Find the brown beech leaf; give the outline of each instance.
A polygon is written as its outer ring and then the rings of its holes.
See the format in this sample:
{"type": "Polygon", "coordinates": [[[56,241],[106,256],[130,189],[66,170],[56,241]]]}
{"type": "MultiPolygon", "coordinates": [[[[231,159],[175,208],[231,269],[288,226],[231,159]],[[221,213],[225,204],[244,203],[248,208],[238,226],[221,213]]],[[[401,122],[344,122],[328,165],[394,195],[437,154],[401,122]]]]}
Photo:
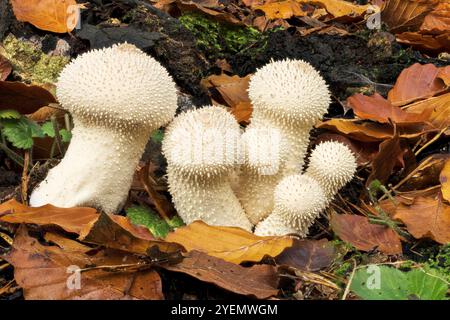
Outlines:
{"type": "Polygon", "coordinates": [[[450,50],[450,32],[448,32],[438,35],[423,34],[416,32],[404,32],[396,35],[397,42],[411,46],[412,46],[416,49],[421,50],[428,51],[436,53],[448,51],[450,50]]]}
{"type": "Polygon", "coordinates": [[[0,81],[2,81],[6,80],[6,79],[12,71],[12,67],[10,63],[6,58],[1,55],[0,56],[0,81]]]}
{"type": "Polygon", "coordinates": [[[34,85],[28,85],[18,82],[0,81],[0,109],[13,109],[23,114],[32,114],[40,108],[48,105],[51,103],[56,103],[55,97],[48,91],[42,87],[34,85]]]}
{"type": "Polygon", "coordinates": [[[422,113],[426,110],[430,110],[432,111],[428,119],[431,124],[435,127],[439,129],[448,129],[444,134],[450,135],[450,92],[445,94],[431,98],[411,104],[405,107],[410,113],[422,113]]]}
{"type": "Polygon", "coordinates": [[[362,119],[366,119],[376,121],[382,123],[390,123],[390,120],[395,123],[399,124],[408,123],[420,123],[426,121],[429,117],[432,111],[427,109],[420,114],[416,113],[409,113],[404,111],[400,108],[391,104],[391,102],[385,99],[377,93],[371,96],[367,96],[359,93],[348,98],[347,103],[358,117],[362,119]]]}
{"type": "Polygon", "coordinates": [[[288,236],[276,237],[259,237],[242,229],[233,227],[223,227],[211,226],[199,221],[195,221],[187,226],[179,228],[173,232],[168,234],[165,240],[171,242],[177,243],[181,245],[188,251],[196,250],[207,253],[208,255],[220,258],[226,261],[238,264],[244,261],[259,262],[265,255],[275,257],[293,244],[293,238],[288,236]]]}
{"type": "Polygon", "coordinates": [[[439,0],[428,0],[424,1],[416,0],[386,0],[382,9],[381,20],[388,25],[391,32],[396,33],[407,31],[417,31],[423,22],[426,15],[432,11],[439,0]]]}
{"type": "Polygon", "coordinates": [[[263,11],[267,19],[288,19],[292,17],[301,16],[307,16],[308,12],[302,10],[302,6],[298,1],[294,0],[284,0],[286,1],[274,2],[267,2],[261,5],[254,5],[251,9],[263,11]]]}
{"type": "Polygon", "coordinates": [[[204,282],[211,283],[226,290],[239,294],[260,299],[266,299],[278,293],[278,275],[275,267],[270,265],[255,265],[248,268],[232,263],[223,260],[198,251],[188,252],[182,262],[172,266],[166,265],[162,265],[165,269],[176,272],[181,272],[187,274],[204,282]]]}
{"type": "Polygon", "coordinates": [[[420,31],[434,34],[439,33],[444,33],[450,31],[450,2],[441,1],[430,13],[426,15],[422,24],[420,27],[420,31]]]}
{"type": "Polygon", "coordinates": [[[318,4],[320,6],[325,8],[327,12],[334,16],[334,18],[338,18],[346,16],[353,17],[363,16],[367,11],[370,5],[358,5],[348,1],[342,0],[315,0],[313,1],[309,0],[298,0],[299,2],[306,3],[318,4]]]}
{"type": "MultiPolygon", "coordinates": [[[[446,86],[450,86],[450,66],[445,66],[447,67],[443,67],[439,68],[439,71],[437,77],[443,80],[446,86]]],[[[450,29],[450,26],[449,27],[450,29]]]]}
{"type": "Polygon", "coordinates": [[[336,257],[334,245],[326,239],[316,240],[299,240],[295,239],[292,247],[289,248],[284,251],[275,259],[277,264],[290,266],[305,271],[316,271],[328,267],[336,257]]]}
{"type": "Polygon", "coordinates": [[[402,248],[399,236],[391,229],[385,226],[370,223],[367,217],[348,214],[333,214],[330,221],[333,231],[343,240],[349,243],[359,250],[368,251],[375,249],[387,254],[393,255],[402,253],[402,248]]]}
{"type": "Polygon", "coordinates": [[[40,207],[29,207],[20,203],[13,199],[0,205],[0,221],[16,224],[35,224],[41,226],[57,226],[68,232],[79,234],[83,228],[91,222],[96,220],[99,215],[95,209],[86,207],[66,208],[59,208],[51,205],[47,205],[40,207]]]}
{"type": "Polygon", "coordinates": [[[144,227],[131,224],[128,218],[116,215],[101,213],[97,219],[86,225],[80,233],[79,240],[85,242],[104,246],[110,248],[126,251],[139,254],[146,254],[150,248],[156,245],[161,252],[172,252],[181,251],[182,249],[179,245],[153,238],[148,229],[144,227]]]}
{"type": "Polygon", "coordinates": [[[443,92],[447,87],[443,81],[438,76],[440,69],[432,64],[427,64],[423,65],[416,63],[411,66],[403,70],[398,77],[394,86],[388,93],[388,100],[395,106],[402,106],[415,101],[431,97],[438,93],[443,92]]]}
{"type": "Polygon", "coordinates": [[[403,168],[405,166],[404,162],[403,157],[407,150],[401,147],[400,140],[398,136],[394,136],[393,138],[383,141],[379,146],[379,151],[372,163],[372,171],[366,182],[366,186],[369,186],[372,181],[376,179],[380,180],[381,183],[385,183],[391,175],[396,164],[400,163],[403,168]]]}
{"type": "Polygon", "coordinates": [[[440,183],[440,175],[443,170],[446,161],[450,159],[450,154],[432,154],[421,161],[418,165],[414,170],[414,174],[408,179],[402,187],[402,191],[409,190],[418,190],[427,188],[431,186],[434,186],[440,183]]]}
{"type": "Polygon", "coordinates": [[[406,226],[408,231],[417,239],[424,238],[430,238],[441,244],[445,244],[450,242],[450,206],[444,202],[440,196],[434,198],[428,197],[416,197],[411,205],[406,205],[400,202],[395,211],[394,218],[403,222],[406,226]]]}
{"type": "Polygon", "coordinates": [[[72,268],[88,269],[92,267],[106,266],[110,268],[116,266],[118,268],[124,264],[137,264],[139,261],[135,256],[114,250],[104,250],[88,255],[79,250],[79,245],[67,244],[73,240],[66,239],[64,247],[54,246],[44,246],[36,239],[29,236],[26,228],[23,224],[17,231],[10,253],[3,258],[14,266],[14,278],[18,285],[23,288],[24,296],[27,300],[105,300],[131,299],[148,300],[163,299],[162,284],[158,273],[152,270],[136,271],[131,271],[116,269],[114,272],[98,268],[80,272],[80,289],[70,289],[69,284],[76,285],[76,274],[72,268]]]}
{"type": "Polygon", "coordinates": [[[440,180],[441,186],[442,195],[444,199],[450,202],[450,159],[447,159],[441,172],[439,180],[440,180]]]}
{"type": "Polygon", "coordinates": [[[78,21],[77,4],[75,0],[11,0],[12,7],[17,20],[31,23],[36,27],[40,29],[57,33],[62,33],[71,32],[76,26],[78,21]]]}
{"type": "Polygon", "coordinates": [[[250,120],[252,114],[253,108],[251,103],[249,102],[240,102],[233,108],[232,108],[231,112],[239,123],[243,122],[248,123],[250,120]]]}

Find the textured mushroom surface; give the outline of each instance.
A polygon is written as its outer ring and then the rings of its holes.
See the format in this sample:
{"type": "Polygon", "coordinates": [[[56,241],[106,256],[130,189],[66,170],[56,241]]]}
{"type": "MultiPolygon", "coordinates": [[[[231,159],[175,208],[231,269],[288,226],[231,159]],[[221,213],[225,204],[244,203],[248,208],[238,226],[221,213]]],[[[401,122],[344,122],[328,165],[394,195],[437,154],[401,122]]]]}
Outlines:
{"type": "Polygon", "coordinates": [[[222,107],[209,107],[188,111],[177,116],[167,128],[163,143],[163,151],[168,163],[167,174],[169,189],[176,209],[185,223],[190,223],[196,220],[201,220],[211,225],[230,226],[235,226],[251,231],[252,226],[231,187],[230,180],[239,164],[240,150],[240,128],[234,117],[222,107]]]}
{"type": "Polygon", "coordinates": [[[109,212],[117,211],[125,201],[132,182],[133,173],[152,131],[167,124],[174,116],[177,106],[177,97],[175,84],[165,69],[155,60],[130,44],[120,44],[106,49],[90,51],[80,56],[67,65],[60,75],[57,85],[57,97],[62,106],[71,113],[74,123],[70,145],[61,163],[49,171],[48,175],[31,194],[30,202],[31,206],[40,206],[49,203],[59,207],[90,206],[109,212]]]}
{"type": "MultiPolygon", "coordinates": [[[[250,220],[255,224],[264,218],[274,209],[273,192],[276,186],[282,178],[288,175],[301,173],[304,158],[309,142],[309,133],[316,121],[320,119],[326,111],[330,102],[330,93],[324,80],[316,70],[307,62],[300,60],[291,60],[287,59],[270,63],[261,68],[251,77],[249,87],[249,94],[253,107],[253,111],[250,124],[245,132],[266,130],[270,129],[280,136],[266,139],[266,150],[273,148],[274,141],[278,141],[277,170],[269,174],[258,169],[258,163],[252,162],[252,157],[246,156],[246,161],[242,168],[241,188],[238,190],[237,194],[250,220]]],[[[243,139],[247,144],[255,139],[243,139]]],[[[248,146],[245,150],[249,150],[248,146]]]]}

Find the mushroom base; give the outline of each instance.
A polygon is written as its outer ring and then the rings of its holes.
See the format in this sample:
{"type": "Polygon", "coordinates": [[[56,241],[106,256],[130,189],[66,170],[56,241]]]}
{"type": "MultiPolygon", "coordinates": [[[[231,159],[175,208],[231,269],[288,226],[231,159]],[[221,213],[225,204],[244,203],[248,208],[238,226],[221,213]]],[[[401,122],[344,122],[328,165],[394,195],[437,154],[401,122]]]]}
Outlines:
{"type": "Polygon", "coordinates": [[[151,132],[144,132],[140,128],[138,136],[131,133],[125,133],[118,128],[112,128],[108,129],[89,126],[79,122],[75,122],[75,127],[72,132],[73,136],[65,156],[58,165],[50,170],[47,176],[33,191],[30,198],[30,205],[34,207],[50,204],[63,208],[79,206],[88,206],[97,208],[109,213],[118,211],[126,200],[132,181],[134,172],[151,132]]]}

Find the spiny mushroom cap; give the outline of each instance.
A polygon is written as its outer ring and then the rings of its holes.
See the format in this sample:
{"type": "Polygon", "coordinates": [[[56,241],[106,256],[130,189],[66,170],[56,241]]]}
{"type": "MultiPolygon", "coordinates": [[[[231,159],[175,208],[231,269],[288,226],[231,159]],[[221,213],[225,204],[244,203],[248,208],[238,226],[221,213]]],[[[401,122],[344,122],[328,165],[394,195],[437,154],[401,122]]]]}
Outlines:
{"type": "Polygon", "coordinates": [[[254,108],[255,115],[261,113],[271,117],[280,118],[286,122],[292,122],[310,124],[316,122],[326,112],[330,102],[330,94],[326,83],[317,70],[316,70],[308,63],[302,60],[296,60],[284,59],[286,60],[273,61],[259,69],[250,79],[249,88],[248,92],[254,108]]]}
{"type": "Polygon", "coordinates": [[[356,159],[351,150],[343,144],[335,141],[327,141],[317,145],[311,154],[310,161],[307,171],[307,174],[317,180],[326,192],[328,197],[333,197],[335,193],[353,178],[357,167],[356,159]]]}
{"type": "Polygon", "coordinates": [[[294,174],[286,177],[282,179],[275,189],[274,194],[274,201],[275,203],[273,212],[283,217],[286,225],[297,229],[305,227],[308,228],[311,222],[318,216],[321,211],[325,209],[327,201],[323,190],[319,183],[314,179],[305,175],[294,174]]]}
{"type": "Polygon", "coordinates": [[[169,165],[172,169],[180,174],[196,177],[210,177],[228,172],[234,168],[238,164],[240,153],[240,130],[239,125],[231,113],[227,112],[223,107],[208,106],[194,110],[190,110],[179,115],[175,119],[167,128],[163,144],[163,152],[167,159],[169,165]]]}
{"type": "Polygon", "coordinates": [[[62,106],[75,116],[85,122],[100,124],[108,124],[119,127],[151,126],[157,128],[166,124],[174,117],[177,106],[177,97],[175,84],[165,68],[160,65],[157,61],[140,50],[133,45],[125,43],[100,50],[93,50],[79,56],[64,68],[59,77],[57,85],[57,96],[62,106]]]}

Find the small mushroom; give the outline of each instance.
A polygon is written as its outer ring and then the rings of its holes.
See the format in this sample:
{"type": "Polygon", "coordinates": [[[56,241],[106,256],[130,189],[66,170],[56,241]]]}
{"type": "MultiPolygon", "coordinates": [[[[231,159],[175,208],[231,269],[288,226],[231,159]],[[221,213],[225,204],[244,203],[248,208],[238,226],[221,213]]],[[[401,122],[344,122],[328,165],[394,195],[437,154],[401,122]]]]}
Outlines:
{"type": "Polygon", "coordinates": [[[163,152],[167,160],[167,175],[170,194],[179,215],[188,224],[196,220],[201,220],[211,225],[240,227],[251,232],[252,226],[230,185],[230,178],[239,164],[240,150],[240,130],[239,125],[233,116],[223,108],[211,106],[189,111],[179,114],[167,128],[163,144],[163,152]]]}
{"type": "Polygon", "coordinates": [[[271,62],[260,69],[251,77],[249,88],[249,96],[253,105],[253,113],[243,138],[243,142],[247,144],[246,151],[251,150],[251,145],[254,140],[253,136],[258,136],[261,131],[271,131],[274,135],[267,140],[259,139],[261,144],[267,143],[264,149],[268,150],[278,143],[278,152],[275,156],[277,169],[270,173],[260,170],[259,163],[252,162],[252,157],[246,154],[246,161],[242,168],[241,186],[237,194],[251,222],[256,224],[273,211],[273,191],[283,177],[293,174],[300,174],[303,166],[303,161],[309,142],[309,133],[313,126],[323,115],[327,110],[330,100],[330,93],[324,80],[317,71],[306,61],[285,59],[280,61],[271,62]]]}
{"type": "Polygon", "coordinates": [[[66,66],[60,75],[56,89],[57,97],[63,108],[71,113],[74,123],[71,142],[64,157],[58,165],[49,171],[48,175],[31,194],[30,201],[31,206],[39,206],[49,203],[59,207],[92,206],[107,212],[113,212],[119,209],[125,201],[131,184],[134,171],[152,131],[167,124],[174,116],[177,106],[177,97],[175,84],[165,69],[154,59],[132,45],[126,43],[99,50],[94,50],[81,55],[66,66]]]}

